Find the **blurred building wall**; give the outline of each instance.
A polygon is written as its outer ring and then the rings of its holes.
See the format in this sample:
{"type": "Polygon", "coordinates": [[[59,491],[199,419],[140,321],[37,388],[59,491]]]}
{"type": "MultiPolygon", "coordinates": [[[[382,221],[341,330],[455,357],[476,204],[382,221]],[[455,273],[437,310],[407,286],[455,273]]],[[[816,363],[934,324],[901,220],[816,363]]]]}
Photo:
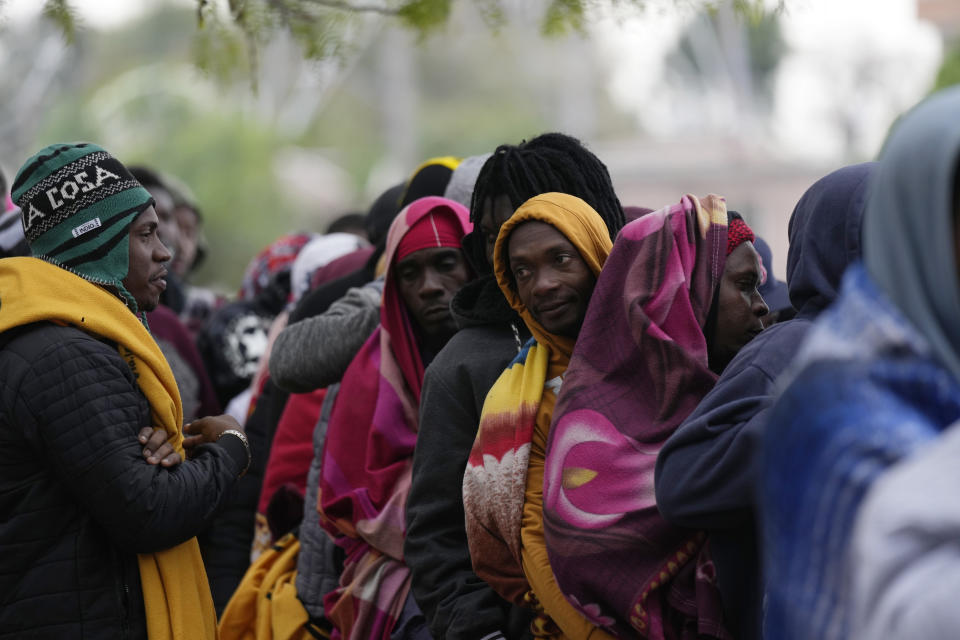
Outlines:
{"type": "Polygon", "coordinates": [[[917,9],[919,18],[934,23],[948,41],[960,37],[960,2],[956,0],[918,0],[917,9]]]}
{"type": "Polygon", "coordinates": [[[684,194],[703,196],[714,193],[725,197],[729,209],[739,211],[755,231],[770,243],[774,258],[773,272],[780,279],[785,279],[786,259],[788,246],[787,227],[790,216],[798,200],[815,181],[838,167],[803,164],[772,157],[758,148],[739,145],[735,139],[699,137],[695,139],[654,140],[642,138],[597,144],[591,148],[607,165],[623,206],[641,206],[655,209],[678,202],[684,194]]]}

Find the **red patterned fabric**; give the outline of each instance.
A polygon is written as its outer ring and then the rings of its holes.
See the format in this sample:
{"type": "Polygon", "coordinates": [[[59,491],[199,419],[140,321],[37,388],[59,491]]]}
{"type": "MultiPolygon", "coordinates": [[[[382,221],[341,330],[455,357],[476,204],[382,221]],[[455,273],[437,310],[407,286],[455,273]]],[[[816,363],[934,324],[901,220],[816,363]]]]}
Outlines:
{"type": "Polygon", "coordinates": [[[727,257],[742,243],[748,241],[753,242],[755,238],[754,233],[742,218],[735,217],[728,223],[728,239],[726,253],[727,257]]]}
{"type": "Polygon", "coordinates": [[[297,233],[282,236],[274,241],[254,257],[247,267],[237,296],[237,300],[252,300],[266,287],[270,284],[271,278],[276,274],[284,270],[289,270],[298,253],[316,234],[297,233]]]}
{"type": "Polygon", "coordinates": [[[270,450],[270,454],[264,477],[257,512],[261,514],[267,514],[269,502],[279,487],[287,484],[295,486],[300,495],[304,494],[308,470],[314,455],[313,446],[313,431],[318,420],[326,392],[325,387],[308,393],[291,395],[280,417],[270,450]]]}
{"type": "Polygon", "coordinates": [[[468,210],[460,204],[438,197],[416,199],[397,216],[389,230],[384,254],[387,267],[380,317],[381,323],[348,367],[331,414],[324,449],[318,504],[321,525],[347,554],[339,587],[324,597],[326,616],[336,627],[331,638],[357,640],[389,640],[395,621],[400,618],[410,587],[410,572],[403,562],[404,510],[412,469],[412,458],[417,434],[419,402],[424,369],[412,323],[397,286],[395,269],[397,250],[403,239],[430,218],[448,217],[457,224],[460,238],[471,230],[468,210]]]}
{"type": "Polygon", "coordinates": [[[646,215],[623,227],[598,279],[554,409],[544,469],[544,527],[549,560],[557,582],[571,604],[617,637],[656,640],[687,640],[730,637],[725,629],[715,571],[703,533],[675,526],[664,519],[657,508],[654,489],[654,465],[664,443],[714,385],[717,376],[708,368],[708,347],[703,328],[725,267],[724,245],[731,236],[725,200],[712,194],[701,200],[687,194],[680,203],[646,215]]]}

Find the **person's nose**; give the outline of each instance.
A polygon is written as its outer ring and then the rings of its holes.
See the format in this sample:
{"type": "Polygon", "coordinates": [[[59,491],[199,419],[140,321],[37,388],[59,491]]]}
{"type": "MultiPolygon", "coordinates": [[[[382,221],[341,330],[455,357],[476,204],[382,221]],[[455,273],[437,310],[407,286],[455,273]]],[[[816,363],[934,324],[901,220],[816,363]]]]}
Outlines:
{"type": "Polygon", "coordinates": [[[553,270],[549,269],[541,269],[537,271],[531,292],[537,298],[543,297],[548,295],[557,289],[559,285],[559,280],[553,270]]]}
{"type": "Polygon", "coordinates": [[[769,308],[759,291],[754,290],[753,299],[751,302],[753,313],[758,317],[766,316],[769,312],[769,308]]]}
{"type": "Polygon", "coordinates": [[[163,242],[157,237],[153,258],[155,262],[165,263],[168,262],[172,259],[172,255],[163,242]]]}
{"type": "Polygon", "coordinates": [[[423,299],[429,299],[442,296],[445,290],[443,286],[442,277],[433,269],[428,268],[424,272],[424,277],[419,292],[419,296],[423,299]]]}

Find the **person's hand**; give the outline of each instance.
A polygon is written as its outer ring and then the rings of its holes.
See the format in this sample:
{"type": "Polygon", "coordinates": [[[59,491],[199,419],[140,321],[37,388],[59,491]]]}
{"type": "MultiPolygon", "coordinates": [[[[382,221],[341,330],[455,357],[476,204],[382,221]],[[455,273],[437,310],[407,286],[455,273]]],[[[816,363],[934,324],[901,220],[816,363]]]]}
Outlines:
{"type": "Polygon", "coordinates": [[[183,444],[188,456],[192,456],[195,448],[203,444],[215,442],[224,431],[232,429],[243,432],[243,428],[233,417],[226,415],[201,417],[200,418],[184,426],[185,437],[183,444]]]}
{"type": "Polygon", "coordinates": [[[173,446],[168,442],[169,436],[163,428],[143,427],[138,436],[139,442],[144,446],[143,455],[149,464],[154,465],[159,464],[164,467],[172,467],[182,463],[182,456],[175,451],[173,446]]]}

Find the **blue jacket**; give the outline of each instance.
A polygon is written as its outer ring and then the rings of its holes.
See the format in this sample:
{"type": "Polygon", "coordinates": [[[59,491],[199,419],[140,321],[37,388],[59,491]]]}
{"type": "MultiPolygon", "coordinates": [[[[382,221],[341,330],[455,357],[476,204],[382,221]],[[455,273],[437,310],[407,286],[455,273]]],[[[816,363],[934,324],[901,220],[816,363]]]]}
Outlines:
{"type": "Polygon", "coordinates": [[[765,636],[782,640],[840,640],[850,637],[851,574],[856,568],[848,551],[854,520],[864,496],[879,475],[960,418],[960,384],[938,360],[927,342],[885,297],[859,264],[849,270],[840,299],[814,324],[796,364],[796,373],[770,412],[761,451],[757,488],[763,523],[766,599],[765,636]]]}

